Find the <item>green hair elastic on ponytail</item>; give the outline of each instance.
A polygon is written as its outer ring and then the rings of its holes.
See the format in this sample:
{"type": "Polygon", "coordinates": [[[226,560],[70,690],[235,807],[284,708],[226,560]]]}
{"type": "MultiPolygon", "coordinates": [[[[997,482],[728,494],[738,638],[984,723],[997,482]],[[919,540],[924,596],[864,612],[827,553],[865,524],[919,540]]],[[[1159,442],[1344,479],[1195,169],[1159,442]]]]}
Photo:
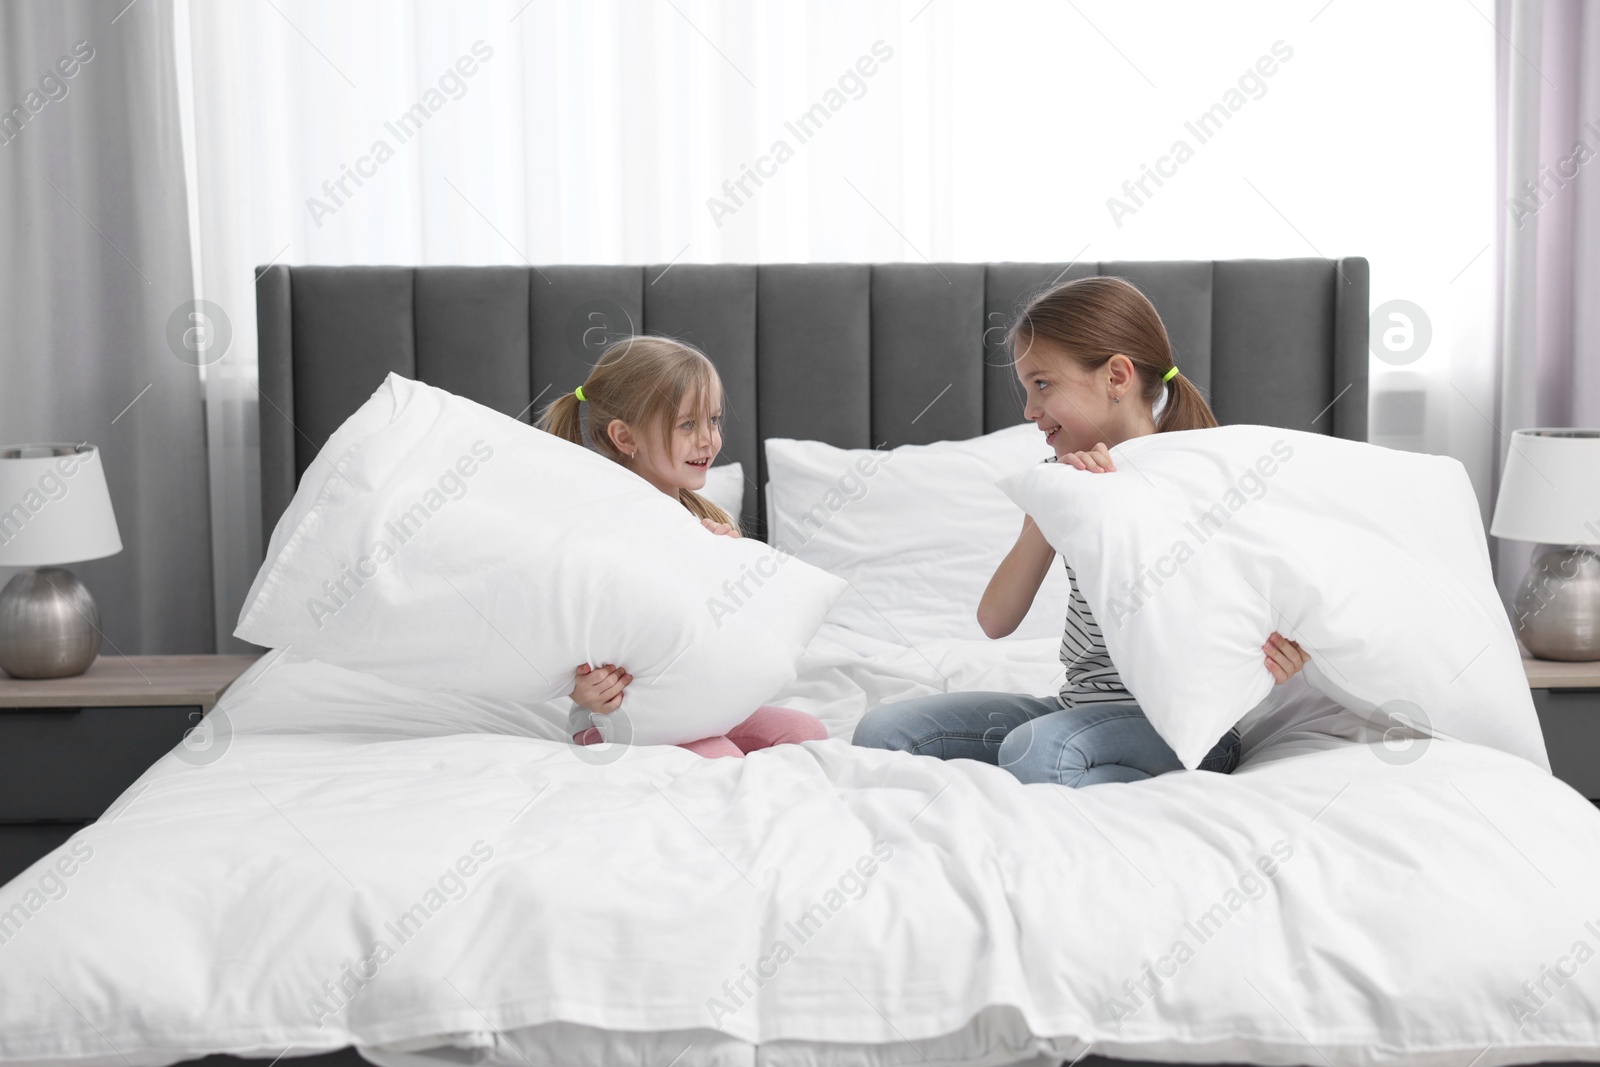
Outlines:
{"type": "Polygon", "coordinates": [[[1179,373],[1178,369],[1175,364],[1169,371],[1165,373],[1162,379],[1164,383],[1170,381],[1171,378],[1179,373]]]}

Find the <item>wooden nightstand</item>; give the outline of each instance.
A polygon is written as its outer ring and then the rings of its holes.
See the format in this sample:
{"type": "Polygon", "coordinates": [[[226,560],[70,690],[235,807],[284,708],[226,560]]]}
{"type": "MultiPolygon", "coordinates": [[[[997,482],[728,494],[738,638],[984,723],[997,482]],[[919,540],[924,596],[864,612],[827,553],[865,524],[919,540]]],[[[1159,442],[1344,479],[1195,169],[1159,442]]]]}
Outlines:
{"type": "Polygon", "coordinates": [[[1544,735],[1553,773],[1590,799],[1600,803],[1600,662],[1578,663],[1534,660],[1523,650],[1525,668],[1544,735]]]}
{"type": "Polygon", "coordinates": [[[248,654],[131,657],[102,656],[82,675],[65,679],[17,680],[0,673],[0,885],[5,883],[99,815],[156,760],[173,748],[213,705],[221,694],[257,657],[248,654]]]}

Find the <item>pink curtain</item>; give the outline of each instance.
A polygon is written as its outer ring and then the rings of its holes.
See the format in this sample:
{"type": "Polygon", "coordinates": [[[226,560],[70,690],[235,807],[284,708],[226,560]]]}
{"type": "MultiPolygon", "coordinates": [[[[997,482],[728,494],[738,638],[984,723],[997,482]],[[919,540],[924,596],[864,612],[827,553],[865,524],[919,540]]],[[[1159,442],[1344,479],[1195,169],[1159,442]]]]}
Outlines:
{"type": "MultiPolygon", "coordinates": [[[[1498,107],[1498,254],[1496,427],[1500,442],[1494,482],[1496,495],[1512,430],[1533,427],[1600,427],[1600,161],[1600,7],[1577,0],[1498,0],[1496,10],[1498,107]]],[[[1536,545],[1501,540],[1493,553],[1500,590],[1509,603],[1522,581],[1536,545]]]]}

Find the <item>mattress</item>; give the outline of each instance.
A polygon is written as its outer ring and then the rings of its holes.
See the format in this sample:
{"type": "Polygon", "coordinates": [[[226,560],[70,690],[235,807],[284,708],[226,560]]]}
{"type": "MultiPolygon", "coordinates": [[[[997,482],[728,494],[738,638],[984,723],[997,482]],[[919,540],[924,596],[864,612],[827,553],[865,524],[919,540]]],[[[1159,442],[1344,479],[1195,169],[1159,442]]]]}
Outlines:
{"type": "Polygon", "coordinates": [[[231,688],[208,720],[215,746],[203,761],[177,750],[157,763],[99,820],[2,890],[0,906],[25,905],[0,947],[0,1064],[162,1065],[221,1051],[270,1059],[354,1046],[378,1064],[928,1064],[1060,1063],[1090,1053],[1145,1061],[1451,1065],[1600,1060],[1600,901],[1600,814],[1577,793],[1528,762],[1487,748],[1423,738],[1396,748],[1295,678],[1249,716],[1244,763],[1230,776],[1197,771],[1079,790],[1019,782],[998,767],[850,747],[851,726],[873,704],[952,688],[1051,692],[1060,679],[1053,640],[887,646],[829,625],[810,646],[797,681],[774,701],[818,713],[831,739],[712,761],[674,747],[575,749],[558,729],[566,713],[414,690],[283,652],[269,653],[231,688]]]}

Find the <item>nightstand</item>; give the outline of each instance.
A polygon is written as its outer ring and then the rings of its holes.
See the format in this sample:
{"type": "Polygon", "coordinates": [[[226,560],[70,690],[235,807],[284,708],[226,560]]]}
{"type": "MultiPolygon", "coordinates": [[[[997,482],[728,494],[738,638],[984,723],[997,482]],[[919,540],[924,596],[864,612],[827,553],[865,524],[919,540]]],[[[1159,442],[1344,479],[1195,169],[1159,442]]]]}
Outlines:
{"type": "Polygon", "coordinates": [[[1585,796],[1600,803],[1600,662],[1566,662],[1534,660],[1523,650],[1524,664],[1549,755],[1552,772],[1585,796]]]}
{"type": "Polygon", "coordinates": [[[61,679],[21,680],[0,674],[0,885],[7,882],[101,813],[155,761],[174,747],[256,657],[251,655],[185,655],[181,656],[99,657],[83,675],[61,679]]]}

